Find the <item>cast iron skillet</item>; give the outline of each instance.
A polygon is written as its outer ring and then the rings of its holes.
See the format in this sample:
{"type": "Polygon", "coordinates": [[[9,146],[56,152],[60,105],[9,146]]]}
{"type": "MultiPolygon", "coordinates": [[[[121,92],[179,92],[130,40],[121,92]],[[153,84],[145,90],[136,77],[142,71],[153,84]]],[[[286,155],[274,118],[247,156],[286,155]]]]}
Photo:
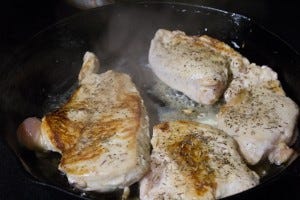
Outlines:
{"type": "MultiPolygon", "coordinates": [[[[122,192],[118,191],[106,194],[87,193],[83,194],[70,186],[65,178],[57,169],[59,155],[53,154],[36,154],[21,147],[16,140],[16,128],[26,118],[32,116],[40,117],[59,106],[76,86],[77,76],[81,65],[84,52],[88,50],[96,53],[101,61],[101,73],[111,68],[130,74],[144,98],[147,109],[151,117],[151,125],[158,123],[154,107],[155,101],[146,93],[149,87],[151,76],[148,69],[143,66],[147,63],[147,58],[150,41],[157,29],[162,28],[173,30],[177,29],[185,31],[189,35],[207,34],[230,44],[251,61],[261,65],[265,64],[272,67],[278,74],[286,94],[300,106],[300,91],[298,87],[300,83],[300,68],[299,55],[277,37],[256,24],[247,17],[210,8],[193,5],[162,3],[141,3],[143,4],[119,5],[109,5],[87,11],[66,19],[36,35],[26,46],[18,50],[2,72],[0,91],[1,95],[0,110],[4,122],[2,138],[7,142],[24,167],[24,173],[29,173],[28,178],[35,182],[47,185],[85,199],[93,198],[106,199],[120,199],[122,192]]],[[[283,165],[279,166],[263,164],[256,168],[257,172],[262,167],[267,169],[267,174],[261,180],[261,184],[255,188],[229,198],[239,197],[256,189],[279,177],[286,168],[294,162],[296,156],[283,165]]],[[[131,197],[138,193],[138,186],[136,183],[132,188],[131,197]]],[[[295,149],[299,150],[299,138],[296,139],[295,149]]]]}

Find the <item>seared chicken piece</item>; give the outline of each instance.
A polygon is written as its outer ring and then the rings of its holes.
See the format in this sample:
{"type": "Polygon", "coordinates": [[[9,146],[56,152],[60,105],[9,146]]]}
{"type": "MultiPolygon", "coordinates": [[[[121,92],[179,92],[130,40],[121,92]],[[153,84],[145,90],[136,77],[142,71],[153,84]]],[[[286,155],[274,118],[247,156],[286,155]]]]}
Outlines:
{"type": "Polygon", "coordinates": [[[231,70],[233,78],[229,85],[228,89],[225,91],[224,96],[226,102],[230,101],[230,100],[238,94],[240,90],[245,89],[251,89],[251,88],[263,85],[267,88],[273,90],[277,93],[282,93],[284,96],[284,92],[282,89],[280,85],[280,83],[277,79],[277,73],[275,72],[270,68],[266,66],[259,66],[254,63],[249,64],[251,63],[245,58],[243,58],[243,66],[238,70],[231,68],[231,70]]]}
{"type": "Polygon", "coordinates": [[[84,62],[79,77],[79,87],[73,94],[67,103],[57,110],[46,115],[42,120],[41,125],[39,125],[36,119],[27,119],[19,130],[19,137],[21,141],[31,141],[31,148],[41,148],[45,150],[60,152],[62,156],[58,169],[66,174],[69,182],[78,188],[87,191],[95,191],[104,192],[126,187],[141,179],[144,174],[148,171],[150,162],[150,143],[148,119],[144,105],[140,95],[135,86],[128,75],[111,71],[100,74],[93,73],[99,66],[99,62],[94,54],[87,52],[84,57],[84,62]]]}
{"type": "Polygon", "coordinates": [[[155,126],[153,130],[153,135],[151,142],[153,149],[151,156],[151,170],[140,182],[140,200],[156,199],[183,199],[187,200],[192,199],[213,199],[225,197],[248,189],[255,186],[259,183],[259,176],[248,168],[239,154],[237,149],[237,145],[232,138],[222,131],[210,126],[190,121],[175,121],[173,122],[165,122],[155,126]]]}
{"type": "Polygon", "coordinates": [[[182,92],[193,100],[202,104],[214,104],[224,92],[228,83],[230,69],[240,71],[243,67],[242,56],[239,54],[226,44],[210,37],[205,35],[199,37],[197,36],[187,36],[184,32],[178,31],[170,31],[161,29],[156,32],[155,36],[152,40],[149,52],[149,60],[150,66],[154,73],[164,82],[172,88],[182,92]]]}
{"type": "Polygon", "coordinates": [[[257,86],[247,90],[243,89],[231,99],[228,103],[222,106],[217,116],[217,123],[219,128],[233,137],[238,143],[242,154],[249,164],[256,164],[265,157],[269,158],[270,162],[278,165],[286,161],[292,155],[293,150],[288,147],[293,141],[293,137],[296,137],[295,129],[298,115],[299,112],[298,107],[292,100],[284,95],[280,86],[278,86],[277,82],[270,81],[268,85],[273,85],[272,90],[264,85],[257,86]]]}

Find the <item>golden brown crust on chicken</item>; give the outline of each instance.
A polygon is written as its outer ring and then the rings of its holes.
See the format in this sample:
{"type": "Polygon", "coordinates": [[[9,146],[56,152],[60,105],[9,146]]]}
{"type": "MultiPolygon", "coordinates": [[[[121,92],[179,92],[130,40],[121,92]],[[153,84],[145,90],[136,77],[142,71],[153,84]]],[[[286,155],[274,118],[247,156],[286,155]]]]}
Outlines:
{"type": "MultiPolygon", "coordinates": [[[[58,132],[61,130],[52,128],[52,132],[56,132],[59,138],[60,135],[63,141],[65,133],[78,130],[79,135],[77,136],[77,140],[80,144],[66,150],[61,160],[60,167],[72,173],[76,173],[77,167],[72,167],[72,165],[83,160],[91,160],[96,159],[108,150],[101,145],[101,143],[115,136],[117,132],[122,132],[126,133],[122,138],[130,141],[130,145],[128,151],[133,150],[137,146],[135,136],[136,132],[140,129],[141,123],[140,125],[141,109],[140,99],[138,96],[130,95],[125,94],[122,98],[123,103],[115,105],[111,110],[112,113],[116,113],[121,110],[128,109],[127,112],[132,113],[125,118],[127,119],[116,119],[113,114],[106,114],[100,118],[102,119],[95,120],[89,119],[90,121],[85,123],[80,121],[77,126],[76,122],[73,124],[67,122],[66,126],[69,128],[66,132],[58,132]],[[86,143],[81,140],[87,140],[86,143]]],[[[51,121],[51,118],[56,116],[47,116],[48,121],[51,121]]],[[[90,105],[87,102],[85,105],[91,109],[90,105]]],[[[63,119],[67,118],[66,114],[65,116],[59,116],[63,119]]],[[[70,107],[69,110],[76,109],[76,107],[70,107]]],[[[85,106],[79,107],[83,110],[85,106]]],[[[65,141],[62,143],[65,144],[69,142],[65,141]]],[[[79,170],[84,171],[84,167],[79,170]]],[[[66,124],[58,123],[63,126],[66,124]]],[[[87,169],[90,167],[86,165],[87,169]]]]}
{"type": "MultiPolygon", "coordinates": [[[[101,119],[95,119],[89,118],[95,111],[100,113],[99,106],[95,100],[91,101],[90,97],[79,100],[85,93],[85,88],[84,86],[77,89],[68,102],[59,109],[46,115],[43,119],[43,129],[47,132],[52,143],[54,145],[64,153],[70,153],[71,149],[78,141],[79,137],[86,137],[90,140],[101,141],[111,137],[118,131],[123,130],[128,131],[128,136],[135,133],[139,128],[140,125],[141,109],[140,97],[132,94],[123,94],[122,97],[115,97],[122,101],[122,102],[111,107],[111,112],[115,113],[121,110],[127,109],[130,114],[126,119],[115,119],[112,114],[103,114],[101,119]],[[69,118],[70,112],[79,112],[87,116],[83,118],[73,119],[69,118]]],[[[119,88],[113,88],[117,91],[122,91],[122,85],[119,84],[119,88]]],[[[81,159],[78,155],[76,159],[80,160],[81,159]]],[[[84,151],[88,150],[83,146],[84,151]]],[[[95,151],[93,154],[98,155],[95,151]]],[[[118,76],[120,75],[116,74],[114,75],[118,76]]],[[[122,84],[122,82],[118,83],[122,84]]],[[[83,152],[81,152],[82,156],[83,152]]]]}
{"type": "Polygon", "coordinates": [[[42,141],[44,149],[54,151],[60,152],[62,156],[59,169],[67,175],[70,183],[83,190],[111,191],[117,188],[124,188],[139,180],[147,170],[149,165],[150,143],[147,114],[143,102],[138,91],[128,75],[121,73],[110,71],[100,74],[92,73],[97,67],[92,65],[97,64],[95,56],[91,54],[86,54],[82,70],[79,76],[79,87],[62,107],[55,111],[48,114],[42,119],[41,132],[42,141]]]}
{"type": "Polygon", "coordinates": [[[140,187],[140,198],[143,200],[154,199],[213,199],[220,198],[237,193],[255,186],[259,181],[258,175],[246,166],[238,152],[235,141],[229,136],[220,130],[210,126],[190,121],[175,121],[171,122],[165,122],[154,126],[151,142],[153,149],[151,156],[151,168],[149,173],[141,180],[140,187]]]}

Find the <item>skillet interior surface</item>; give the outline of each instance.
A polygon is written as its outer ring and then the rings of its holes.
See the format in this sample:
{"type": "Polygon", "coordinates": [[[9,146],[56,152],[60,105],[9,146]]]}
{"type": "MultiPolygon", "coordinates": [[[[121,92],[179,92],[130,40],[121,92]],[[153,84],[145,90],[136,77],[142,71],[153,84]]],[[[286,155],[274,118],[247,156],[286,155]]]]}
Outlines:
{"type": "MultiPolygon", "coordinates": [[[[66,179],[57,169],[59,156],[54,154],[36,154],[21,147],[17,142],[15,133],[18,126],[25,118],[32,116],[42,117],[46,113],[55,109],[64,102],[76,87],[77,76],[81,66],[83,54],[87,51],[95,52],[100,59],[101,65],[101,72],[112,69],[130,74],[142,95],[149,113],[151,126],[159,121],[155,108],[156,103],[147,92],[152,83],[153,78],[147,66],[149,44],[157,29],[161,28],[184,31],[189,35],[195,35],[206,34],[225,42],[233,47],[251,61],[261,65],[268,65],[276,71],[288,96],[300,105],[300,91],[298,87],[300,83],[300,68],[299,56],[284,42],[247,18],[243,16],[205,7],[181,4],[153,3],[151,4],[110,5],[86,11],[58,23],[39,33],[25,46],[17,51],[11,60],[5,67],[0,76],[1,80],[0,91],[0,108],[2,119],[2,136],[18,157],[26,170],[37,181],[84,198],[118,199],[123,195],[121,191],[105,194],[97,194],[91,193],[83,194],[69,186],[66,179]]],[[[262,184],[266,183],[273,178],[279,175],[296,158],[292,158],[287,164],[280,166],[266,165],[262,164],[255,169],[259,171],[262,167],[267,170],[267,174],[261,179],[262,184]]],[[[136,183],[132,188],[131,197],[137,196],[138,187],[136,183]]],[[[294,148],[298,149],[299,138],[294,148]]]]}

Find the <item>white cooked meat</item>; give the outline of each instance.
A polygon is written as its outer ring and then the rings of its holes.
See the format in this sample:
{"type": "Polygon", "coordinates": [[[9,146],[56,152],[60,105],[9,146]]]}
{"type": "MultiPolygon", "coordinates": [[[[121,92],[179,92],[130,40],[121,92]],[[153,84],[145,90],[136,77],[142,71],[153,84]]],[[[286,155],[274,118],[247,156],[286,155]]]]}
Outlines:
{"type": "Polygon", "coordinates": [[[248,168],[239,154],[237,149],[237,145],[232,138],[222,131],[210,126],[190,121],[175,121],[171,122],[165,122],[155,126],[153,130],[153,135],[151,142],[153,149],[151,156],[151,168],[149,173],[140,181],[140,200],[177,199],[217,199],[241,192],[255,186],[259,183],[259,176],[248,168]]]}
{"type": "Polygon", "coordinates": [[[277,79],[277,73],[275,72],[270,68],[266,66],[259,66],[254,63],[249,64],[251,63],[245,58],[243,58],[243,63],[242,67],[238,69],[232,68],[231,67],[232,76],[232,80],[229,85],[224,94],[225,101],[227,102],[237,95],[241,89],[250,89],[257,86],[264,85],[268,88],[271,89],[276,88],[278,93],[279,92],[284,93],[280,86],[280,82],[277,79]],[[271,85],[269,84],[272,83],[271,85]]]}
{"type": "Polygon", "coordinates": [[[247,90],[245,89],[239,91],[231,100],[221,107],[220,111],[217,115],[217,123],[219,128],[233,137],[238,143],[242,154],[249,164],[256,164],[267,156],[272,164],[273,163],[278,165],[288,160],[294,151],[287,146],[293,142],[293,138],[296,137],[295,129],[299,111],[297,105],[289,98],[284,95],[280,86],[277,85],[277,81],[273,84],[271,80],[268,85],[274,85],[279,87],[273,87],[272,90],[264,85],[257,86],[247,90]]]}
{"type": "Polygon", "coordinates": [[[65,173],[70,183],[81,190],[103,192],[112,191],[118,188],[125,188],[141,179],[144,174],[148,171],[150,163],[150,142],[148,118],[143,102],[139,93],[128,75],[111,71],[100,74],[96,74],[95,72],[99,66],[99,62],[94,54],[87,52],[84,57],[84,62],[79,75],[79,85],[77,90],[73,93],[68,102],[57,110],[50,113],[43,117],[40,128],[35,125],[38,123],[30,124],[25,124],[37,120],[25,120],[23,127],[35,127],[37,137],[29,138],[35,141],[27,144],[47,150],[59,152],[62,156],[58,169],[65,173]]]}
{"type": "Polygon", "coordinates": [[[243,66],[241,55],[234,51],[231,47],[224,43],[205,35],[199,36],[187,36],[184,32],[178,31],[170,31],[162,29],[159,29],[152,40],[149,52],[149,63],[152,70],[157,76],[160,79],[172,88],[182,92],[193,100],[202,104],[214,104],[223,94],[229,81],[229,72],[230,68],[238,70],[243,66]]]}

